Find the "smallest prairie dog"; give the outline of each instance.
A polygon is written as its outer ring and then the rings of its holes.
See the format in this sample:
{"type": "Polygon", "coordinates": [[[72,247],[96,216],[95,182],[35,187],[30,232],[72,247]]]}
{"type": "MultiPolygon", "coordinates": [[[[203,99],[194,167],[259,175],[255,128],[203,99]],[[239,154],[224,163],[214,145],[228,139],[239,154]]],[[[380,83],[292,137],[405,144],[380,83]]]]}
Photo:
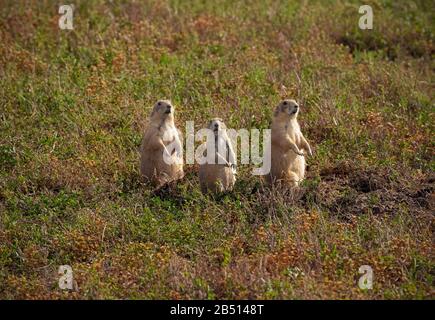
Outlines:
{"type": "MultiPolygon", "coordinates": [[[[226,132],[226,126],[221,118],[214,118],[209,122],[208,129],[213,130],[214,144],[214,149],[212,154],[207,154],[207,162],[200,165],[199,172],[199,179],[202,192],[205,193],[210,190],[214,193],[218,193],[232,190],[236,180],[235,176],[236,170],[236,160],[231,141],[226,132]]],[[[209,143],[211,142],[207,140],[207,149],[209,149],[209,143]]]]}
{"type": "Polygon", "coordinates": [[[168,182],[183,178],[184,174],[183,167],[182,148],[182,144],[180,139],[180,135],[174,123],[174,108],[170,101],[166,100],[159,100],[154,106],[147,126],[144,133],[140,150],[141,155],[140,170],[142,176],[156,186],[159,187],[168,182]]]}
{"type": "Polygon", "coordinates": [[[305,172],[305,160],[304,153],[300,150],[305,150],[311,157],[312,153],[311,148],[301,131],[297,119],[299,111],[299,105],[293,100],[284,100],[275,108],[271,129],[271,161],[270,182],[283,182],[294,186],[298,186],[299,182],[303,180],[305,172]]]}

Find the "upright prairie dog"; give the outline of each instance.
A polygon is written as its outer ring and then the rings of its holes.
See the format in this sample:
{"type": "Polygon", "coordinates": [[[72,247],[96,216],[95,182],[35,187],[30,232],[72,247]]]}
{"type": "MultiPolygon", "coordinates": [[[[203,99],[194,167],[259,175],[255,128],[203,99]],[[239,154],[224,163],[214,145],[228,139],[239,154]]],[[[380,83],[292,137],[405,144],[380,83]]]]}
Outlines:
{"type": "Polygon", "coordinates": [[[144,133],[140,149],[141,158],[140,161],[140,171],[142,176],[156,187],[160,187],[166,183],[182,178],[184,176],[182,152],[182,144],[180,140],[180,135],[174,123],[174,107],[169,100],[159,100],[154,106],[144,133]]]}
{"type": "Polygon", "coordinates": [[[212,130],[214,139],[214,146],[213,154],[207,154],[207,162],[200,165],[199,172],[199,179],[202,192],[206,194],[209,190],[213,193],[219,193],[232,190],[236,180],[236,159],[231,141],[226,132],[226,124],[219,118],[212,118],[208,125],[208,129],[212,130]]]}
{"type": "Polygon", "coordinates": [[[292,186],[298,186],[299,182],[303,180],[306,168],[304,153],[300,150],[305,150],[311,157],[312,153],[311,148],[301,131],[297,119],[300,108],[296,101],[287,99],[282,101],[275,109],[271,128],[271,161],[270,182],[283,182],[292,186]]]}

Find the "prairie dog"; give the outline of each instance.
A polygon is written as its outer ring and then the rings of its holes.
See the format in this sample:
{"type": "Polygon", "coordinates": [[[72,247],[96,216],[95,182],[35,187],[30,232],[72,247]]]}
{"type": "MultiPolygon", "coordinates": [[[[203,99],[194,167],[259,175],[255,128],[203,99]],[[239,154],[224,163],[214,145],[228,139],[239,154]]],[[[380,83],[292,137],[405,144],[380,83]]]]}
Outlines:
{"type": "Polygon", "coordinates": [[[174,123],[174,107],[169,100],[159,100],[154,106],[144,133],[140,149],[141,158],[140,161],[140,171],[142,176],[156,187],[160,187],[165,183],[180,179],[184,176],[182,150],[182,144],[180,139],[180,135],[174,123]]]}
{"type": "Polygon", "coordinates": [[[213,131],[214,143],[214,152],[212,156],[207,154],[207,159],[213,159],[212,163],[208,162],[200,165],[199,172],[199,177],[201,190],[204,194],[210,191],[213,193],[219,193],[232,190],[236,180],[235,173],[236,175],[236,160],[231,141],[226,132],[226,124],[219,118],[214,118],[210,120],[207,128],[213,131]]]}
{"type": "Polygon", "coordinates": [[[271,129],[271,161],[270,182],[283,182],[294,186],[298,186],[299,182],[303,180],[306,166],[304,154],[302,150],[306,151],[311,157],[312,153],[311,148],[301,131],[297,119],[300,107],[295,100],[289,100],[287,99],[280,102],[274,111],[271,129]]]}

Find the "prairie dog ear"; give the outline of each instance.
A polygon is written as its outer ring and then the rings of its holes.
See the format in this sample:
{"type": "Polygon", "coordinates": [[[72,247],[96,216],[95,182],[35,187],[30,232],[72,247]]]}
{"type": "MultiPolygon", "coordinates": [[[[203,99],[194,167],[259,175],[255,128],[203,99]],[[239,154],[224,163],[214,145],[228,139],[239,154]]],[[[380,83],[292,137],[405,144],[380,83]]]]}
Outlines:
{"type": "Polygon", "coordinates": [[[158,100],[153,106],[150,115],[150,117],[153,117],[156,113],[160,109],[166,105],[169,104],[170,106],[170,102],[167,100],[158,100]]]}
{"type": "Polygon", "coordinates": [[[152,111],[151,109],[150,117],[153,117],[156,111],[156,106],[153,106],[152,111]]]}
{"type": "Polygon", "coordinates": [[[283,111],[281,109],[283,108],[281,108],[282,106],[280,102],[275,108],[273,114],[275,116],[276,116],[280,113],[279,112],[283,111]]]}

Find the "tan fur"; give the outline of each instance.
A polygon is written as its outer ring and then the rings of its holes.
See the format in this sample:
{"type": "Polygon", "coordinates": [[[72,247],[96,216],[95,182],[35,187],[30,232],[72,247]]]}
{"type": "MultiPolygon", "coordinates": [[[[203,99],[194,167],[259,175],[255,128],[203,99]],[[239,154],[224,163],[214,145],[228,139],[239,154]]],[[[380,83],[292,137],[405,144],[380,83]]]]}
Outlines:
{"type": "Polygon", "coordinates": [[[145,180],[151,182],[154,186],[159,187],[168,182],[180,179],[184,176],[182,154],[182,145],[180,139],[179,133],[174,124],[174,108],[169,100],[160,100],[155,105],[152,112],[147,126],[144,133],[140,149],[141,158],[140,161],[140,171],[145,180]],[[172,159],[173,163],[166,163],[163,157],[164,153],[172,159]],[[173,150],[172,146],[176,146],[179,152],[173,150]]]}
{"type": "Polygon", "coordinates": [[[208,129],[213,130],[216,143],[213,158],[215,159],[215,163],[207,163],[200,165],[199,174],[200,185],[203,193],[210,191],[214,194],[232,190],[234,186],[236,179],[235,175],[236,171],[235,169],[236,161],[231,141],[226,132],[226,127],[220,118],[213,118],[209,124],[208,129]],[[226,144],[228,149],[226,154],[218,154],[218,143],[226,144]],[[219,164],[219,158],[224,164],[219,164]]]}
{"type": "Polygon", "coordinates": [[[306,165],[303,150],[311,156],[312,154],[311,148],[301,132],[300,127],[297,121],[297,116],[299,112],[299,105],[293,100],[283,100],[276,108],[274,114],[271,129],[271,171],[269,177],[269,182],[290,184],[292,186],[297,186],[304,178],[306,165]]]}

